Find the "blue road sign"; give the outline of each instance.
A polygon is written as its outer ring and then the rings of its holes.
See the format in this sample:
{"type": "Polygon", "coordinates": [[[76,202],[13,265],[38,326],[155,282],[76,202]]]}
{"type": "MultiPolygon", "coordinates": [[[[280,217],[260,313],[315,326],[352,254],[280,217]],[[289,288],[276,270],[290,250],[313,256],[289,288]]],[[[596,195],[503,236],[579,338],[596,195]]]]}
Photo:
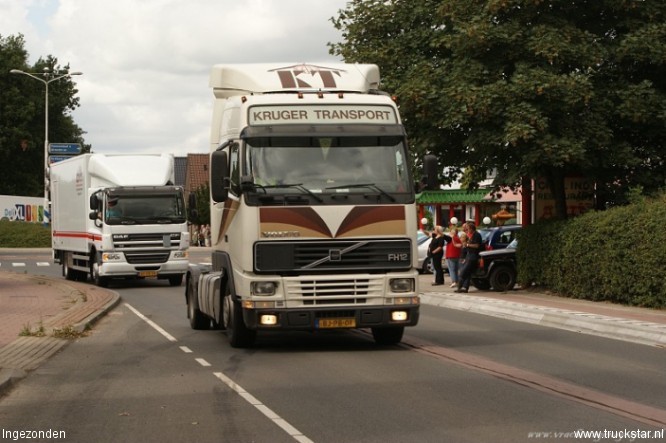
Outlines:
{"type": "Polygon", "coordinates": [[[49,154],[80,154],[82,149],[80,144],[76,143],[49,143],[48,150],[49,154]]]}

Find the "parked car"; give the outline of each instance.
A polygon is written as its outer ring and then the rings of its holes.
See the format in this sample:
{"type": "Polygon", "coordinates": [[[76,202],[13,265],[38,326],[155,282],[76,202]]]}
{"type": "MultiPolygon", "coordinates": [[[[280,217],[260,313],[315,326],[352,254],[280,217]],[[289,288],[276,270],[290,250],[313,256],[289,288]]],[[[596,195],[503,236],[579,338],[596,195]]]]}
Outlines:
{"type": "MultiPolygon", "coordinates": [[[[417,231],[417,236],[418,262],[418,272],[425,274],[434,274],[434,267],[431,258],[427,256],[428,248],[430,243],[431,237],[428,236],[421,231],[417,231]]],[[[446,272],[448,268],[447,263],[444,258],[442,261],[442,267],[446,272]]]]}
{"type": "Polygon", "coordinates": [[[516,263],[516,249],[519,242],[515,239],[504,248],[480,252],[479,266],[472,278],[472,283],[477,289],[484,290],[493,289],[500,292],[512,290],[516,283],[517,268],[516,263]]]}
{"type": "Polygon", "coordinates": [[[488,228],[479,228],[478,230],[482,237],[484,244],[485,250],[503,249],[507,247],[516,237],[517,232],[522,228],[522,225],[503,225],[505,226],[500,226],[488,228]]]}

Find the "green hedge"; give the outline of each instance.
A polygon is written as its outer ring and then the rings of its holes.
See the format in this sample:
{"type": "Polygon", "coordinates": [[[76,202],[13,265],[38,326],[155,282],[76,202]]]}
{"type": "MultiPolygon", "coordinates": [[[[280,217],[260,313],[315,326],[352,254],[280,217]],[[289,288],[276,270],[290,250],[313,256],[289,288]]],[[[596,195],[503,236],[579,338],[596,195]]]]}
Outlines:
{"type": "Polygon", "coordinates": [[[40,247],[47,248],[51,247],[51,233],[50,226],[46,226],[36,223],[32,223],[16,221],[0,220],[0,248],[29,248],[40,247]]]}
{"type": "Polygon", "coordinates": [[[518,252],[518,282],[524,286],[534,284],[545,287],[561,295],[577,298],[656,308],[666,308],[666,231],[664,227],[666,220],[666,193],[658,198],[622,207],[613,208],[606,211],[593,211],[566,221],[543,222],[521,229],[518,252]]]}

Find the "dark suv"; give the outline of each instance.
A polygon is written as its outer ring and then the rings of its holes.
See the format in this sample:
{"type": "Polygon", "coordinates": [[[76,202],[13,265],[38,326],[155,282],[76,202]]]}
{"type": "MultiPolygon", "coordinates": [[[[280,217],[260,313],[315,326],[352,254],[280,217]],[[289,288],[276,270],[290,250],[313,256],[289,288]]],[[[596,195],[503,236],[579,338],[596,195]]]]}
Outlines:
{"type": "Polygon", "coordinates": [[[472,278],[472,283],[477,289],[484,290],[493,289],[500,292],[512,290],[515,286],[517,273],[516,258],[517,239],[515,239],[504,248],[481,252],[478,268],[472,278]]]}
{"type": "Polygon", "coordinates": [[[522,227],[522,225],[504,225],[506,226],[501,226],[489,228],[479,228],[478,230],[482,237],[484,244],[485,250],[505,249],[516,237],[517,233],[522,227]]]}

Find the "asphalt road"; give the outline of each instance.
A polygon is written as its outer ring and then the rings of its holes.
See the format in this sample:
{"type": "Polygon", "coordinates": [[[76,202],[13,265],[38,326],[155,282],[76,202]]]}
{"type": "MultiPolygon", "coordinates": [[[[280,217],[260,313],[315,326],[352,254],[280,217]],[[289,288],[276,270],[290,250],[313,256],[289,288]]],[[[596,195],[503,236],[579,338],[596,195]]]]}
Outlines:
{"type": "MultiPolygon", "coordinates": [[[[407,330],[402,346],[378,347],[367,333],[338,330],[324,334],[297,333],[260,335],[256,348],[241,351],[230,347],[222,331],[192,331],[186,319],[183,288],[171,288],[166,281],[145,281],[115,287],[124,300],[84,338],[77,340],[30,375],[0,401],[0,426],[4,431],[43,430],[65,431],[66,441],[111,441],[284,442],[289,441],[341,442],[514,442],[546,440],[576,441],[573,431],[655,431],[665,427],[647,417],[664,417],[666,413],[666,353],[661,349],[424,305],[420,325],[407,330]]],[[[25,269],[59,276],[59,268],[26,264],[25,269]]],[[[205,261],[205,254],[200,257],[194,253],[192,261],[205,261]]]]}

